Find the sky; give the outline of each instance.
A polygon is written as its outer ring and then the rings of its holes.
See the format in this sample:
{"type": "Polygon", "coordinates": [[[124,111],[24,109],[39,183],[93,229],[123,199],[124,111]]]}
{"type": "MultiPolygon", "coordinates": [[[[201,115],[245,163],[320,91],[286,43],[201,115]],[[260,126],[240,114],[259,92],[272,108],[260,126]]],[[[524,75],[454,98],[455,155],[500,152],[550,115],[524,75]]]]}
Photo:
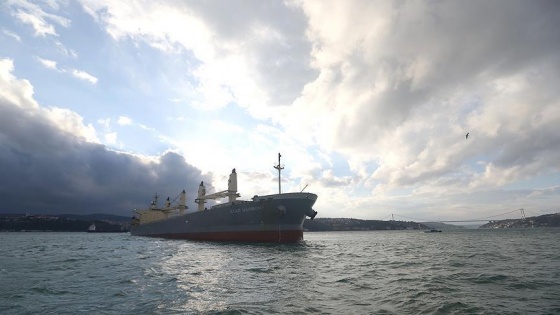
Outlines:
{"type": "Polygon", "coordinates": [[[560,193],[560,1],[431,1],[291,1],[245,0],[219,1],[3,0],[0,9],[0,213],[75,214],[104,213],[132,216],[132,209],[148,207],[154,193],[173,199],[185,188],[188,206],[193,209],[199,183],[204,180],[208,193],[225,190],[231,169],[236,168],[241,199],[278,192],[278,153],[282,153],[282,192],[305,191],[319,195],[314,208],[320,217],[387,219],[460,220],[487,218],[523,208],[527,216],[559,212],[560,193]]]}

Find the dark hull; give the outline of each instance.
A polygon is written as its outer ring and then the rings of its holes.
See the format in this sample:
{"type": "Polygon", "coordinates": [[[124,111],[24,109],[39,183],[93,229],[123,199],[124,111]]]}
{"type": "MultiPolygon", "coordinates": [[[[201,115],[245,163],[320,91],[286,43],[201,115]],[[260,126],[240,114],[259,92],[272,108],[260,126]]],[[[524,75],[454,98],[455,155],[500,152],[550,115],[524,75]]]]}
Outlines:
{"type": "Polygon", "coordinates": [[[243,242],[270,242],[289,243],[303,241],[303,230],[282,230],[280,231],[248,231],[226,232],[211,232],[189,233],[178,233],[154,235],[147,235],[145,236],[158,237],[172,239],[183,239],[203,241],[220,241],[243,242]]]}
{"type": "Polygon", "coordinates": [[[164,220],[132,226],[130,231],[132,235],[168,238],[173,239],[183,239],[213,241],[264,242],[297,242],[303,240],[303,223],[306,216],[313,216],[314,212],[312,207],[316,200],[317,196],[309,193],[290,193],[257,197],[254,201],[240,201],[219,205],[204,211],[189,213],[182,216],[177,216],[164,220]]]}

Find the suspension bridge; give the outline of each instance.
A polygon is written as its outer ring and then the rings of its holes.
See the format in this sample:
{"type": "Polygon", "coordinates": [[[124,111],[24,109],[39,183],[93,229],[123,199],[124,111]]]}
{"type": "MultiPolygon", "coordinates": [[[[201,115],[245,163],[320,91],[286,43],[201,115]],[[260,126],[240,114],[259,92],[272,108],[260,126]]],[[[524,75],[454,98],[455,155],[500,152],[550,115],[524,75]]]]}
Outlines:
{"type": "Polygon", "coordinates": [[[454,223],[475,222],[487,222],[496,220],[519,219],[519,217],[515,218],[503,218],[497,219],[497,218],[517,212],[521,213],[520,214],[520,219],[526,219],[525,210],[522,208],[499,214],[481,218],[470,219],[454,220],[428,219],[424,219],[411,217],[395,214],[391,214],[383,218],[382,220],[385,220],[389,218],[393,221],[395,221],[395,217],[400,218],[409,219],[407,220],[412,220],[419,223],[426,222],[454,223]]]}

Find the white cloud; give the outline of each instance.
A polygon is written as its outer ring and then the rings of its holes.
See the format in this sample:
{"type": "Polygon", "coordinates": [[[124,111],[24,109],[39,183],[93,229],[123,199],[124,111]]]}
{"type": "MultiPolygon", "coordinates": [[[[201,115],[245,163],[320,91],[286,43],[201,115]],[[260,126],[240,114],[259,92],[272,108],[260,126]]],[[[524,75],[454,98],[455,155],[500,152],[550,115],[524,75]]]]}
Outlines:
{"type": "Polygon", "coordinates": [[[92,84],[96,84],[98,80],[97,78],[88,73],[84,71],[75,69],[70,69],[71,73],[74,77],[88,82],[92,84]]]}
{"type": "Polygon", "coordinates": [[[35,36],[43,36],[43,37],[47,35],[58,36],[53,25],[47,23],[45,20],[38,16],[34,15],[30,13],[20,11],[16,13],[16,17],[23,23],[31,25],[35,31],[35,36]]]}
{"type": "Polygon", "coordinates": [[[57,62],[52,60],[45,59],[38,57],[37,56],[38,61],[45,67],[49,69],[56,70],[56,71],[60,71],[57,66],[57,62]]]}
{"type": "MultiPolygon", "coordinates": [[[[285,28],[279,13],[294,13],[295,8],[276,3],[272,7],[262,4],[250,7],[233,4],[216,7],[197,4],[191,6],[175,3],[151,3],[143,5],[133,5],[108,1],[103,2],[86,0],[82,1],[86,11],[98,21],[104,24],[108,33],[118,40],[130,38],[139,42],[144,42],[165,52],[172,53],[186,52],[197,59],[197,67],[192,73],[197,81],[196,90],[200,97],[189,103],[200,109],[215,110],[234,102],[248,108],[253,116],[267,118],[270,114],[266,104],[281,105],[288,105],[302,89],[306,79],[311,77],[308,66],[306,53],[310,50],[303,36],[304,29],[292,27],[285,28]],[[291,40],[305,45],[296,47],[291,40]],[[231,9],[235,9],[236,15],[229,14],[231,9]],[[232,23],[226,26],[225,21],[232,23]]],[[[304,25],[303,15],[301,16],[296,25],[304,25]]]]}
{"type": "Polygon", "coordinates": [[[118,124],[122,126],[129,125],[131,125],[133,121],[132,120],[131,118],[124,116],[120,116],[117,121],[118,124]]]}
{"type": "MultiPolygon", "coordinates": [[[[54,25],[49,22],[53,22],[63,27],[70,27],[70,20],[61,16],[49,13],[46,12],[40,5],[34,4],[24,0],[20,1],[15,1],[7,4],[13,15],[22,23],[30,25],[35,30],[35,36],[39,36],[44,37],[48,35],[54,36],[58,36],[54,25]]],[[[58,4],[46,2],[42,4],[50,8],[46,9],[58,9],[58,4]]]]}
{"type": "Polygon", "coordinates": [[[104,136],[105,141],[110,144],[115,145],[117,141],[117,133],[115,132],[109,132],[111,133],[106,133],[104,136]]]}
{"type": "MultiPolygon", "coordinates": [[[[358,4],[354,2],[334,3],[301,2],[302,6],[309,18],[308,37],[314,42],[313,65],[322,72],[316,81],[308,83],[301,98],[286,113],[283,123],[287,130],[295,130],[299,134],[313,134],[322,146],[345,154],[354,170],[359,172],[361,165],[375,161],[380,167],[372,173],[372,179],[391,189],[409,186],[435,185],[441,178],[454,179],[458,170],[469,170],[462,165],[478,155],[491,163],[494,158],[499,160],[507,153],[508,143],[517,142],[522,134],[547,135],[544,147],[551,148],[559,139],[549,131],[551,125],[538,125],[533,122],[558,105],[557,94],[549,82],[559,82],[559,75],[544,70],[541,64],[558,65],[558,59],[547,42],[543,52],[523,48],[523,56],[504,53],[503,44],[525,47],[537,47],[533,36],[515,26],[515,22],[509,18],[511,12],[517,12],[528,19],[528,29],[540,27],[541,41],[554,40],[554,23],[545,24],[529,18],[537,13],[548,19],[546,10],[513,5],[494,17],[477,5],[455,3],[433,6],[420,2],[402,4],[371,2],[358,4]],[[516,76],[514,86],[509,78],[513,68],[516,76]],[[464,134],[471,130],[471,138],[464,142],[464,134]],[[489,136],[500,131],[505,134],[497,138],[489,136]],[[541,95],[540,99],[529,99],[528,95],[541,95]],[[495,82],[508,82],[497,89],[495,82]],[[496,60],[494,65],[487,60],[496,60]],[[525,16],[526,9],[532,11],[525,16]]],[[[505,184],[531,174],[540,169],[558,170],[546,157],[540,166],[518,165],[507,172],[509,176],[499,183],[505,184]]],[[[456,185],[467,185],[472,180],[481,180],[471,168],[456,185]]],[[[520,158],[537,154],[533,149],[514,152],[520,158]]],[[[549,122],[560,123],[560,117],[552,115],[549,122]]],[[[525,148],[534,147],[526,137],[525,148]]],[[[551,150],[551,157],[556,157],[558,150],[551,150]]]]}
{"type": "Polygon", "coordinates": [[[18,80],[12,73],[14,69],[14,64],[12,59],[0,59],[0,85],[3,89],[0,89],[0,97],[6,99],[11,104],[24,108],[37,109],[38,105],[33,98],[34,89],[28,80],[18,80]]]}
{"type": "Polygon", "coordinates": [[[62,73],[70,73],[74,77],[81,80],[86,81],[90,83],[95,85],[97,83],[98,79],[94,76],[84,71],[70,68],[62,68],[58,67],[58,63],[56,61],[45,59],[38,57],[35,58],[46,68],[62,73]]]}
{"type": "Polygon", "coordinates": [[[92,124],[84,124],[83,117],[72,111],[68,109],[54,107],[50,108],[45,108],[45,117],[52,121],[52,123],[57,125],[59,129],[75,136],[83,137],[86,141],[93,142],[98,142],[95,129],[92,124]]]}
{"type": "Polygon", "coordinates": [[[7,36],[10,37],[19,42],[21,42],[21,37],[15,33],[4,28],[2,28],[2,33],[7,36]]]}
{"type": "Polygon", "coordinates": [[[155,132],[157,130],[153,127],[151,127],[144,124],[139,124],[138,126],[142,129],[147,131],[151,131],[155,132]]]}
{"type": "Polygon", "coordinates": [[[56,46],[58,51],[59,51],[65,56],[74,58],[78,58],[78,54],[74,49],[70,49],[66,47],[59,41],[54,41],[54,43],[56,46]]]}
{"type": "Polygon", "coordinates": [[[81,116],[71,110],[57,107],[40,107],[33,98],[34,91],[32,86],[29,81],[25,80],[17,79],[12,73],[14,69],[13,61],[9,59],[0,59],[0,99],[5,99],[10,106],[17,106],[24,109],[30,115],[36,115],[41,117],[53,125],[57,126],[57,129],[73,137],[81,138],[90,142],[98,142],[95,133],[95,129],[91,124],[85,125],[81,116]]]}
{"type": "Polygon", "coordinates": [[[98,124],[104,128],[104,130],[110,130],[111,118],[106,118],[102,119],[99,119],[97,122],[98,124]]]}

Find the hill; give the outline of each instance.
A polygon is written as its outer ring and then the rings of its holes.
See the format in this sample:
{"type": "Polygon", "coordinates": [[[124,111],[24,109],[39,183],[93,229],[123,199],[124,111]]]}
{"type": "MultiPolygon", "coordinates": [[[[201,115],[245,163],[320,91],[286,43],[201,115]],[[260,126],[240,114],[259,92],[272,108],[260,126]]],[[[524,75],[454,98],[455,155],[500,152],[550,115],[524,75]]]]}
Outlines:
{"type": "Polygon", "coordinates": [[[56,215],[57,217],[78,220],[86,220],[95,221],[93,220],[103,221],[123,223],[128,223],[131,219],[131,217],[126,216],[122,216],[107,214],[94,214],[86,215],[66,214],[62,214],[60,215],[56,215]]]}
{"type": "Polygon", "coordinates": [[[316,218],[313,220],[304,220],[304,229],[307,231],[357,231],[380,230],[407,230],[430,229],[427,226],[410,221],[407,222],[403,221],[392,221],[370,220],[365,220],[349,218],[316,218]]]}
{"type": "Polygon", "coordinates": [[[129,226],[130,219],[127,217],[97,214],[93,215],[32,215],[8,214],[6,215],[0,215],[0,231],[4,232],[35,231],[73,232],[83,232],[87,231],[91,224],[95,224],[97,232],[111,232],[127,230],[129,226]]]}
{"type": "Polygon", "coordinates": [[[486,229],[493,228],[528,228],[551,227],[560,227],[560,213],[556,213],[554,214],[549,214],[538,216],[530,217],[523,219],[511,219],[495,221],[491,221],[488,223],[481,226],[480,228],[486,229]]]}

